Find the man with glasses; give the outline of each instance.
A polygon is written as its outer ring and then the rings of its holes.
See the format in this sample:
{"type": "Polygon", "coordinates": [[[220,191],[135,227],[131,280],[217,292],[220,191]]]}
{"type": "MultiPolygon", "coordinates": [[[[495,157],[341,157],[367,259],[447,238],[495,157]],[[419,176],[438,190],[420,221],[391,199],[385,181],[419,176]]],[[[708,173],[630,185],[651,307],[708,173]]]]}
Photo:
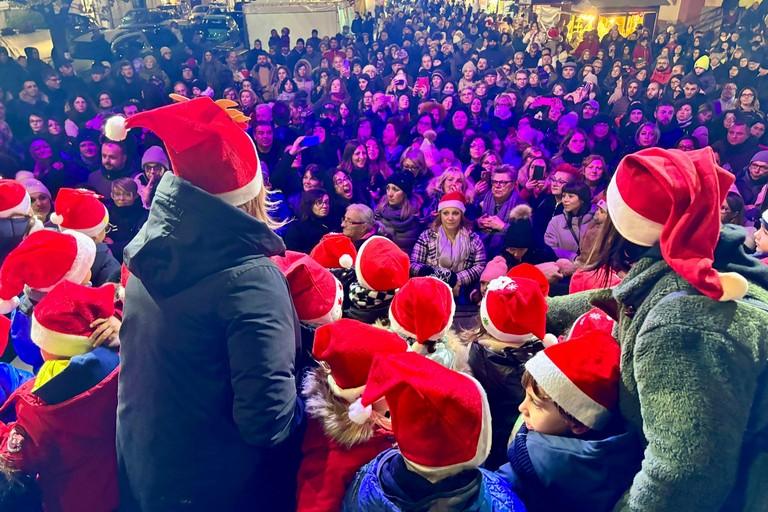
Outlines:
{"type": "Polygon", "coordinates": [[[714,112],[715,115],[719,116],[730,110],[735,110],[738,106],[738,101],[736,95],[738,87],[734,82],[728,82],[723,85],[721,92],[720,97],[713,102],[714,112]]]}
{"type": "Polygon", "coordinates": [[[758,151],[751,159],[749,165],[738,174],[736,180],[736,186],[744,201],[746,216],[750,221],[754,221],[760,213],[760,208],[768,191],[768,151],[758,151]]]}
{"type": "Polygon", "coordinates": [[[351,239],[355,247],[359,250],[363,243],[369,238],[377,233],[375,225],[373,209],[363,204],[359,204],[355,203],[348,206],[341,224],[343,234],[351,239]]]}
{"type": "Polygon", "coordinates": [[[56,71],[51,70],[46,72],[43,78],[43,85],[41,88],[44,93],[48,98],[52,111],[59,112],[63,112],[68,98],[68,91],[62,87],[62,79],[56,71]]]}
{"type": "Polygon", "coordinates": [[[501,254],[505,247],[504,242],[504,234],[508,226],[509,212],[516,206],[525,202],[520,195],[515,184],[516,171],[512,166],[502,165],[492,171],[490,179],[490,189],[478,199],[478,205],[482,210],[482,216],[476,221],[480,231],[480,235],[486,249],[486,255],[489,260],[501,254]]]}

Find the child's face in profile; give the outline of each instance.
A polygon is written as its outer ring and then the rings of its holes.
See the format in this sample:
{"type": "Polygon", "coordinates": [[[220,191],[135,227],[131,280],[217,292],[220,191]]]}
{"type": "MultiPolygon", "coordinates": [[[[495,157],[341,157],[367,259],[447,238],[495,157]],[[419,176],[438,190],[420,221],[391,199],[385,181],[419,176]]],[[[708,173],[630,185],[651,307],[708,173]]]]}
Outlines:
{"type": "Polygon", "coordinates": [[[561,416],[554,403],[550,400],[544,400],[537,397],[533,392],[533,387],[527,387],[525,399],[518,408],[523,417],[528,430],[547,435],[561,436],[573,433],[570,424],[561,416]]]}

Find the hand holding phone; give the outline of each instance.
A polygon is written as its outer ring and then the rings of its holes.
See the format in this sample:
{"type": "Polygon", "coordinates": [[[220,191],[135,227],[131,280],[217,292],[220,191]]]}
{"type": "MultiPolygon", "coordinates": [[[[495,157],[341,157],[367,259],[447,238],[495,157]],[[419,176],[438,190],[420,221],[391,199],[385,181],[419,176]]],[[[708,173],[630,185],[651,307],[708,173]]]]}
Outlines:
{"type": "Polygon", "coordinates": [[[319,136],[313,136],[315,135],[311,136],[306,136],[300,143],[300,147],[309,147],[316,146],[320,144],[319,136]]]}

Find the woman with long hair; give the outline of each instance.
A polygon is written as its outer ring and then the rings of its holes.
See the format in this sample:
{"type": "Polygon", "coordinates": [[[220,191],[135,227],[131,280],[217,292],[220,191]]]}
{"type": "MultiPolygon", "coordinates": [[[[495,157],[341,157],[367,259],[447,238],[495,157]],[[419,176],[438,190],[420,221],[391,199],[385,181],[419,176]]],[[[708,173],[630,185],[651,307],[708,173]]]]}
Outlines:
{"type": "Polygon", "coordinates": [[[389,238],[407,254],[411,254],[414,245],[419,236],[421,229],[419,214],[421,204],[418,196],[414,196],[414,175],[407,171],[395,172],[388,178],[385,193],[380,200],[375,209],[375,218],[381,225],[380,232],[389,238]]]}
{"type": "MultiPolygon", "coordinates": [[[[466,209],[472,212],[469,218],[474,218],[473,206],[475,190],[470,180],[469,181],[460,167],[452,166],[447,168],[440,176],[432,179],[427,188],[422,209],[422,217],[425,222],[428,222],[436,216],[438,212],[438,205],[443,196],[452,192],[459,192],[465,197],[467,206],[466,209]]],[[[464,215],[467,216],[467,210],[464,215]]]]}
{"type": "Polygon", "coordinates": [[[596,204],[600,201],[605,199],[605,195],[608,184],[610,180],[610,177],[606,163],[602,156],[593,154],[587,157],[582,164],[580,171],[583,181],[589,188],[591,196],[591,203],[596,204]]]}
{"type": "Polygon", "coordinates": [[[76,95],[71,97],[66,106],[68,124],[65,120],[65,125],[71,126],[65,126],[69,133],[74,133],[76,135],[77,131],[84,128],[87,122],[96,117],[96,111],[92,104],[90,99],[83,95],[76,95]],[[76,129],[72,131],[71,125],[75,125],[76,129]]]}
{"type": "Polygon", "coordinates": [[[452,288],[458,304],[469,303],[469,293],[478,283],[486,262],[485,250],[481,239],[472,229],[472,222],[465,218],[466,208],[466,198],[459,192],[453,192],[444,195],[438,205],[438,211],[429,228],[420,234],[411,254],[411,276],[432,276],[444,281],[452,288]]]}
{"type": "Polygon", "coordinates": [[[590,153],[589,147],[587,141],[587,134],[582,128],[575,128],[568,133],[560,145],[558,153],[552,157],[552,163],[556,166],[563,163],[571,165],[575,167],[579,167],[583,161],[590,153]]]}
{"type": "Polygon", "coordinates": [[[354,202],[368,205],[371,204],[371,194],[370,185],[373,178],[371,167],[368,163],[368,156],[366,147],[364,143],[356,139],[347,141],[338,167],[346,172],[352,181],[355,191],[354,202]]]}
{"type": "Polygon", "coordinates": [[[365,141],[366,150],[368,159],[367,160],[371,177],[369,187],[373,201],[377,203],[381,196],[381,192],[385,187],[386,180],[393,172],[387,162],[385,152],[381,142],[373,137],[365,141]]]}
{"type": "Polygon", "coordinates": [[[332,231],[329,220],[330,206],[330,196],[324,189],[312,189],[302,193],[297,214],[297,220],[290,223],[283,237],[287,249],[308,254],[324,235],[332,231]]]}
{"type": "Polygon", "coordinates": [[[579,253],[580,242],[592,218],[591,207],[591,196],[589,187],[584,183],[577,182],[563,187],[563,213],[552,218],[544,235],[544,240],[547,245],[552,248],[558,257],[573,261],[579,253]]]}

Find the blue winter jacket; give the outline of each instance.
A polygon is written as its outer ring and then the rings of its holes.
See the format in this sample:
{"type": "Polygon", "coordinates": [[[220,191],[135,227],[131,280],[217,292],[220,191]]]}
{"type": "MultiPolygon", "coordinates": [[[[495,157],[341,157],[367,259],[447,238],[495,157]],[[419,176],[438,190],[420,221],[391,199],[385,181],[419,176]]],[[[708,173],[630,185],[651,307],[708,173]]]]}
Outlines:
{"type": "Polygon", "coordinates": [[[396,490],[384,489],[383,481],[407,482],[411,486],[419,487],[418,481],[423,481],[422,488],[430,486],[425,479],[414,473],[403,469],[402,456],[396,448],[382,453],[361,469],[348,489],[342,508],[342,512],[393,512],[397,511],[420,512],[440,511],[445,512],[524,512],[526,508],[512,490],[507,482],[494,473],[478,468],[478,476],[463,486],[449,490],[445,489],[417,500],[412,500],[403,495],[402,489],[396,490]]]}
{"type": "Polygon", "coordinates": [[[635,474],[639,471],[643,452],[636,434],[623,431],[607,435],[601,439],[588,439],[547,435],[529,431],[523,424],[508,450],[508,463],[503,465],[498,471],[511,485],[530,511],[551,511],[558,510],[599,512],[611,510],[615,504],[630,485],[635,474]]]}

